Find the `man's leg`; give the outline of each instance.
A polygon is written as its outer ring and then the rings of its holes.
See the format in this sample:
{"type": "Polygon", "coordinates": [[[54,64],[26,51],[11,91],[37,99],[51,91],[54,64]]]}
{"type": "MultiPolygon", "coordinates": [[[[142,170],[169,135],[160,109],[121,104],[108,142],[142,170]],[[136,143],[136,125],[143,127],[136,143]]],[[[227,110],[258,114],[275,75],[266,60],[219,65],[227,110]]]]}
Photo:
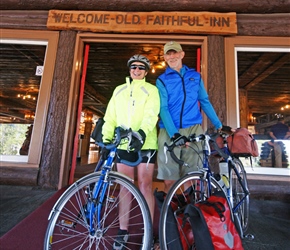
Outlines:
{"type": "Polygon", "coordinates": [[[282,168],[282,149],[279,143],[275,142],[274,143],[275,162],[275,167],[280,168],[282,168]]]}

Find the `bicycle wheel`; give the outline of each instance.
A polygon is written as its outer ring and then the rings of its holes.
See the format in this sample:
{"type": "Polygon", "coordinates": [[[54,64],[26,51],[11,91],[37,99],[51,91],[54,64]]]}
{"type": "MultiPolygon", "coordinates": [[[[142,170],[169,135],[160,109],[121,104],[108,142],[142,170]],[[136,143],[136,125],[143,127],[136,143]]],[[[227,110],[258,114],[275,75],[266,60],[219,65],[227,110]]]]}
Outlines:
{"type": "Polygon", "coordinates": [[[52,210],[50,215],[49,222],[45,237],[44,245],[44,249],[112,249],[119,227],[119,220],[121,217],[118,210],[120,206],[120,190],[122,190],[122,200],[125,197],[131,197],[127,204],[128,210],[121,216],[128,216],[129,222],[129,239],[127,243],[127,249],[148,249],[152,242],[152,225],[151,218],[148,206],[143,196],[138,189],[127,177],[115,172],[110,172],[107,179],[108,183],[105,197],[102,206],[99,224],[97,221],[98,214],[93,213],[93,229],[89,224],[89,215],[90,207],[93,203],[100,204],[97,199],[92,198],[93,188],[100,178],[101,172],[96,172],[82,178],[71,186],[68,189],[59,199],[52,210]]]}
{"type": "Polygon", "coordinates": [[[239,231],[241,231],[240,233],[241,237],[243,237],[248,228],[249,224],[249,195],[247,179],[246,172],[242,163],[237,157],[233,159],[237,173],[231,168],[229,169],[230,173],[229,175],[230,177],[230,201],[231,199],[234,214],[236,226],[239,231]],[[241,184],[242,182],[243,186],[244,184],[245,190],[243,188],[241,184]],[[239,183],[239,179],[240,177],[240,181],[239,183]]]}
{"type": "Polygon", "coordinates": [[[193,242],[193,235],[191,240],[188,236],[181,237],[179,231],[183,227],[182,222],[182,212],[185,206],[189,203],[194,203],[205,200],[210,196],[213,192],[223,190],[214,178],[211,178],[211,183],[210,188],[208,181],[205,176],[205,174],[202,170],[201,172],[193,172],[188,174],[176,181],[167,194],[161,209],[159,225],[159,235],[160,247],[165,250],[170,249],[177,249],[181,247],[181,242],[182,242],[188,246],[187,249],[191,249],[193,242]]]}

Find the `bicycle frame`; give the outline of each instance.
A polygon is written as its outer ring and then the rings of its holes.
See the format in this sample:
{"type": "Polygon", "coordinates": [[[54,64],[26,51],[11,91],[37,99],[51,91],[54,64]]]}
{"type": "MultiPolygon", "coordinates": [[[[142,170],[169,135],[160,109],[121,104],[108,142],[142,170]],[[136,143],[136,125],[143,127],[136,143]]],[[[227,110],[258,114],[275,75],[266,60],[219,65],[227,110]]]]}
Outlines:
{"type": "MultiPolygon", "coordinates": [[[[203,168],[206,172],[206,177],[207,181],[209,184],[211,183],[210,180],[213,176],[213,174],[211,170],[210,171],[209,162],[209,157],[211,153],[210,147],[209,144],[210,137],[207,135],[205,135],[205,145],[203,151],[203,168]]],[[[208,194],[210,194],[212,190],[212,189],[211,185],[208,185],[208,194]]],[[[203,185],[203,183],[200,184],[203,185]]],[[[202,189],[204,188],[202,187],[201,187],[202,189]]]]}
{"type": "MultiPolygon", "coordinates": [[[[247,189],[242,181],[242,179],[240,175],[240,174],[235,166],[235,164],[231,158],[230,160],[230,164],[228,164],[231,169],[231,172],[233,169],[238,179],[238,181],[242,188],[245,194],[242,198],[238,203],[237,205],[232,208],[234,213],[235,213],[249,194],[249,190],[247,189]]],[[[231,200],[230,199],[231,204],[233,204],[231,200]]]]}
{"type": "MultiPolygon", "coordinates": [[[[230,175],[233,170],[237,176],[237,180],[243,191],[243,196],[239,199],[237,204],[234,204],[233,187],[233,183],[230,183],[230,187],[225,190],[222,188],[228,200],[231,205],[231,208],[234,216],[237,214],[238,210],[248,196],[249,192],[248,188],[244,185],[243,180],[235,164],[234,159],[240,160],[236,156],[232,156],[227,146],[226,141],[226,134],[223,134],[224,143],[224,147],[222,149],[218,147],[217,143],[215,142],[215,138],[220,134],[208,135],[202,135],[196,136],[191,134],[188,138],[188,142],[195,142],[202,141],[206,144],[202,146],[203,152],[203,159],[202,164],[203,168],[198,172],[202,172],[206,175],[204,176],[208,183],[207,190],[208,194],[211,194],[212,189],[211,184],[211,178],[215,178],[213,173],[210,168],[209,163],[209,156],[218,153],[218,155],[224,158],[228,165],[228,170],[230,175]],[[212,151],[208,142],[211,142],[214,148],[212,151]]],[[[165,144],[165,149],[170,152],[171,157],[178,163],[184,166],[188,166],[188,164],[179,159],[174,153],[173,149],[177,146],[173,144],[169,145],[165,144]]],[[[194,150],[190,145],[191,144],[186,143],[186,146],[191,148],[194,150]]],[[[206,187],[200,186],[201,190],[202,190],[206,187]]],[[[204,185],[201,182],[200,185],[204,185]]],[[[240,231],[240,232],[242,236],[242,231],[240,231]]],[[[240,224],[240,222],[237,223],[240,224]]]]}
{"type": "MultiPolygon", "coordinates": [[[[112,141],[108,144],[97,143],[102,149],[100,158],[93,172],[77,180],[71,185],[66,190],[56,202],[53,207],[49,215],[49,221],[45,235],[44,244],[44,249],[105,249],[112,248],[118,240],[118,235],[125,217],[129,230],[132,232],[127,242],[129,248],[136,246],[141,247],[142,250],[147,250],[151,245],[153,237],[151,215],[146,201],[140,190],[135,185],[133,180],[129,177],[122,173],[115,171],[115,159],[117,158],[118,146],[123,144],[127,144],[127,150],[134,150],[128,146],[131,139],[135,139],[134,130],[117,127],[112,141]]],[[[134,162],[127,162],[118,158],[118,162],[133,167],[138,166],[142,160],[140,150],[134,162]]]]}
{"type": "MultiPolygon", "coordinates": [[[[237,205],[232,207],[233,212],[235,213],[249,194],[249,190],[247,189],[242,181],[240,174],[235,166],[234,159],[229,150],[227,146],[225,146],[221,149],[224,154],[226,154],[227,158],[224,157],[224,155],[222,155],[225,159],[228,165],[229,170],[229,174],[232,169],[235,173],[238,179],[238,181],[242,188],[245,194],[240,201],[236,204],[237,205]]],[[[227,189],[227,197],[229,200],[230,204],[234,205],[233,204],[233,203],[231,195],[231,190],[227,189]]],[[[218,151],[220,150],[216,150],[219,154],[220,155],[222,154],[218,151]]],[[[231,184],[230,187],[231,188],[232,188],[231,184]]],[[[238,159],[237,156],[236,158],[238,159]]]]}
{"type": "MultiPolygon", "coordinates": [[[[93,235],[95,234],[94,223],[94,215],[97,208],[97,228],[101,227],[100,222],[101,224],[101,213],[103,205],[106,195],[107,188],[109,184],[108,181],[108,176],[113,167],[117,149],[116,145],[120,143],[125,134],[127,139],[129,134],[129,142],[131,139],[131,131],[130,129],[128,135],[125,133],[123,136],[120,130],[116,130],[117,138],[118,138],[116,142],[108,145],[102,144],[104,143],[99,143],[99,146],[104,147],[111,150],[106,160],[101,157],[95,169],[95,173],[101,169],[101,173],[99,181],[95,185],[93,189],[93,193],[92,197],[89,197],[87,206],[89,207],[89,212],[88,216],[90,228],[90,234],[93,235]],[[97,207],[95,206],[97,202],[97,207]]],[[[141,162],[142,158],[140,152],[138,152],[140,158],[135,162],[129,162],[124,160],[120,161],[130,166],[134,166],[137,165],[141,162]]]]}

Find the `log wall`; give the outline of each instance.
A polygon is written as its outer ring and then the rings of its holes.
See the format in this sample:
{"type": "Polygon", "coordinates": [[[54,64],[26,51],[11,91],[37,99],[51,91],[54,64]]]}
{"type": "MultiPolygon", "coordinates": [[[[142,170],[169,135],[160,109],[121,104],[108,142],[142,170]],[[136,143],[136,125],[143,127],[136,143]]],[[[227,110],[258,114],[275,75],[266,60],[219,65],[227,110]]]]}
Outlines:
{"type": "MultiPolygon", "coordinates": [[[[238,35],[249,36],[255,35],[256,36],[278,36],[285,37],[290,36],[290,15],[287,13],[283,13],[277,14],[237,14],[238,35]]],[[[0,12],[0,28],[15,29],[47,30],[46,26],[48,15],[48,11],[29,11],[9,10],[5,10],[0,12]]]]}
{"type": "Polygon", "coordinates": [[[22,168],[18,167],[2,167],[1,165],[1,169],[0,180],[1,185],[19,185],[36,186],[37,184],[37,180],[39,169],[37,168],[30,168],[26,167],[22,168]]]}
{"type": "Polygon", "coordinates": [[[285,13],[290,11],[290,1],[284,0],[267,1],[263,0],[218,0],[194,0],[196,1],[188,0],[171,1],[169,0],[159,1],[145,0],[134,2],[130,0],[105,0],[101,1],[91,0],[49,0],[51,1],[43,0],[0,0],[0,10],[48,10],[52,9],[69,10],[95,10],[118,11],[157,11],[155,10],[164,11],[201,11],[224,12],[249,13],[259,13],[263,14],[270,13],[285,13]]]}
{"type": "MultiPolygon", "coordinates": [[[[202,11],[225,12],[237,12],[237,17],[238,35],[249,36],[265,36],[290,37],[290,17],[288,13],[290,8],[290,1],[279,0],[266,3],[262,0],[253,1],[235,0],[206,1],[202,0],[192,1],[180,1],[176,2],[162,1],[153,2],[150,0],[144,0],[137,4],[132,4],[132,1],[126,0],[121,1],[115,0],[105,1],[85,0],[65,0],[53,1],[41,0],[37,1],[31,0],[2,0],[0,3],[0,28],[9,29],[47,30],[46,24],[48,15],[48,10],[52,9],[67,10],[134,11],[202,11]]],[[[12,169],[1,169],[2,174],[1,183],[6,183],[12,181],[10,184],[15,184],[15,180],[19,185],[39,185],[42,187],[50,187],[57,188],[59,177],[59,171],[62,153],[63,137],[63,133],[65,129],[65,121],[71,76],[76,35],[76,31],[61,31],[51,96],[51,100],[49,109],[42,155],[40,170],[27,171],[23,172],[12,169]],[[37,181],[37,174],[39,177],[37,181]]],[[[208,60],[208,90],[212,103],[222,121],[226,121],[224,50],[224,36],[208,36],[208,49],[210,60],[208,60]]]]}

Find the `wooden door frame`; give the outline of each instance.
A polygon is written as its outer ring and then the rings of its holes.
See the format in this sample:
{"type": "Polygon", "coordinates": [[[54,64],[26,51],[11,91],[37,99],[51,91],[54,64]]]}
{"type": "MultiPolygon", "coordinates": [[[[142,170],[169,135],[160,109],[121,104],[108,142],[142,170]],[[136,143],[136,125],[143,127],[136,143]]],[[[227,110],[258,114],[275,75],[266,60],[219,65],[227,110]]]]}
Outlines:
{"type": "MultiPolygon", "coordinates": [[[[154,35],[150,34],[146,35],[128,34],[114,34],[92,33],[78,33],[76,40],[73,68],[70,89],[68,105],[68,109],[66,121],[66,125],[63,148],[63,152],[61,162],[59,183],[58,187],[61,188],[67,184],[71,163],[73,139],[75,131],[74,126],[77,122],[77,110],[80,82],[80,77],[82,68],[84,48],[85,43],[133,43],[152,43],[150,44],[160,43],[164,44],[169,41],[174,40],[179,42],[182,44],[201,46],[202,53],[201,54],[201,66],[202,72],[201,72],[206,89],[207,87],[207,68],[208,50],[207,45],[208,41],[206,36],[175,35],[154,35]]],[[[206,119],[204,119],[203,127],[207,127],[206,119]]]]}

